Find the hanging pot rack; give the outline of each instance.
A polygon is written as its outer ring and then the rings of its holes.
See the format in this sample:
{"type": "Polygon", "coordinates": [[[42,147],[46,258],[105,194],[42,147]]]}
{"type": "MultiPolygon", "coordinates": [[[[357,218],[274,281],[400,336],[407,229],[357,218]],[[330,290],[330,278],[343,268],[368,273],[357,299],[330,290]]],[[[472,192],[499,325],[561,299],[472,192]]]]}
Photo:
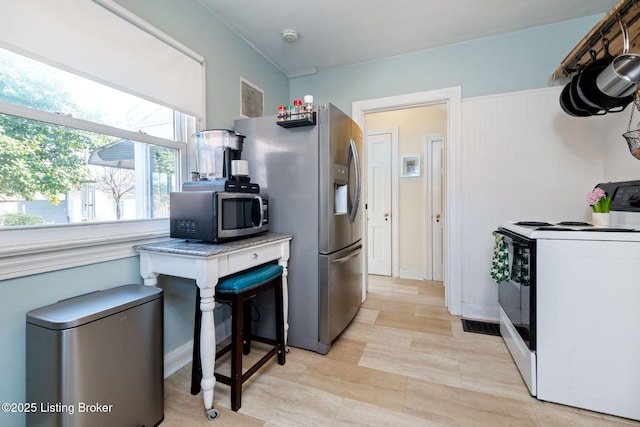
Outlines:
{"type": "Polygon", "coordinates": [[[552,75],[552,80],[569,76],[581,67],[592,61],[592,50],[595,54],[596,58],[600,58],[606,55],[607,49],[610,54],[615,56],[623,52],[623,26],[627,26],[629,37],[629,53],[640,53],[640,0],[620,0],[614,7],[577,45],[561,63],[559,68],[552,75]]]}

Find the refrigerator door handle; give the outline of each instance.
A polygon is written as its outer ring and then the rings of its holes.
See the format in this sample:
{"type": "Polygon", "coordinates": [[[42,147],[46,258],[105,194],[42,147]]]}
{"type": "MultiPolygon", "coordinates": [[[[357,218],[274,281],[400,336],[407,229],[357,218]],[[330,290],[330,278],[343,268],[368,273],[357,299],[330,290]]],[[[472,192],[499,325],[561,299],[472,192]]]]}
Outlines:
{"type": "Polygon", "coordinates": [[[348,186],[351,182],[350,172],[351,168],[351,162],[354,161],[355,177],[355,189],[353,202],[352,204],[348,194],[348,201],[349,219],[352,224],[354,222],[357,214],[359,203],[361,186],[360,183],[360,164],[356,144],[353,138],[351,138],[347,163],[347,176],[348,186]]]}
{"type": "Polygon", "coordinates": [[[343,263],[355,257],[360,254],[362,249],[362,245],[359,245],[356,249],[347,255],[343,257],[336,259],[331,262],[332,264],[336,264],[343,263]]]}

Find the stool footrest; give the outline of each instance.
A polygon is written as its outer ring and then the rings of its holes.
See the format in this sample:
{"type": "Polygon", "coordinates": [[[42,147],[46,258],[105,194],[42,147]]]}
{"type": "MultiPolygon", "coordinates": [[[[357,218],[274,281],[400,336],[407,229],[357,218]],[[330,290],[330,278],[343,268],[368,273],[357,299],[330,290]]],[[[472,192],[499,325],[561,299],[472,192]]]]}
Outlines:
{"type": "MultiPolygon", "coordinates": [[[[255,335],[250,336],[251,341],[254,341],[274,346],[280,343],[276,340],[272,339],[255,335]]],[[[216,360],[232,350],[232,343],[228,343],[223,347],[217,350],[216,355],[216,360]]]]}
{"type": "MultiPolygon", "coordinates": [[[[241,376],[240,380],[240,384],[243,384],[247,380],[257,371],[264,365],[272,358],[277,354],[279,348],[275,347],[268,352],[264,355],[248,370],[241,376]]],[[[226,385],[231,386],[233,382],[232,378],[223,374],[216,372],[215,374],[216,380],[226,385]]]]}

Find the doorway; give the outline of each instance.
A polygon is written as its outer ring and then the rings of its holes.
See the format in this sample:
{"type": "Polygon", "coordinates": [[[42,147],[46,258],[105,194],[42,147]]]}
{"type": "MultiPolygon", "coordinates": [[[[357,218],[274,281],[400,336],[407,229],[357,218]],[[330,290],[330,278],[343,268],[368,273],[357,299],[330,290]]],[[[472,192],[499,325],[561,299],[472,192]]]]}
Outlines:
{"type": "Polygon", "coordinates": [[[367,248],[368,258],[368,274],[387,276],[396,275],[397,268],[392,268],[392,260],[397,260],[397,248],[392,246],[398,240],[393,238],[398,232],[393,230],[395,222],[392,218],[392,213],[396,211],[394,196],[396,192],[397,182],[393,179],[395,172],[393,159],[397,157],[397,128],[383,128],[379,129],[372,129],[367,132],[365,141],[367,153],[366,157],[367,173],[367,208],[366,212],[368,244],[367,248]]]}
{"type": "Polygon", "coordinates": [[[368,273],[407,279],[442,281],[442,235],[443,213],[441,203],[443,191],[441,176],[442,172],[441,153],[447,119],[445,104],[435,104],[391,111],[366,114],[367,135],[365,139],[366,155],[368,262],[368,273]],[[433,149],[425,150],[426,138],[430,136],[434,138],[440,135],[439,144],[434,141],[433,149]],[[402,136],[398,142],[398,133],[402,136]]]}
{"type": "MultiPolygon", "coordinates": [[[[462,207],[460,178],[460,145],[461,87],[454,87],[445,89],[353,102],[352,107],[352,117],[360,127],[366,135],[367,129],[365,114],[436,104],[444,104],[447,112],[447,119],[445,135],[447,142],[444,146],[444,168],[445,172],[443,178],[445,195],[443,213],[446,220],[443,225],[444,252],[443,257],[443,282],[445,289],[445,300],[449,313],[456,315],[461,314],[461,276],[462,230],[461,211],[462,207]]],[[[366,276],[363,285],[363,294],[367,292],[366,276]]]]}

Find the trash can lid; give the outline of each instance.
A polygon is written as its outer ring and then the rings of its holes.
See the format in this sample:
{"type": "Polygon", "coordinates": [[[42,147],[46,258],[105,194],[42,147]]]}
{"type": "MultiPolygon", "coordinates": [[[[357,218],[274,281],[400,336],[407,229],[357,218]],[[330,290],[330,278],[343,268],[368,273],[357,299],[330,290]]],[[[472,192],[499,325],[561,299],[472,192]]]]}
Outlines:
{"type": "Polygon", "coordinates": [[[26,322],[32,324],[54,330],[61,330],[76,327],[111,315],[162,297],[162,289],[152,286],[147,286],[131,284],[89,293],[63,300],[56,303],[29,311],[26,315],[26,322]]]}

